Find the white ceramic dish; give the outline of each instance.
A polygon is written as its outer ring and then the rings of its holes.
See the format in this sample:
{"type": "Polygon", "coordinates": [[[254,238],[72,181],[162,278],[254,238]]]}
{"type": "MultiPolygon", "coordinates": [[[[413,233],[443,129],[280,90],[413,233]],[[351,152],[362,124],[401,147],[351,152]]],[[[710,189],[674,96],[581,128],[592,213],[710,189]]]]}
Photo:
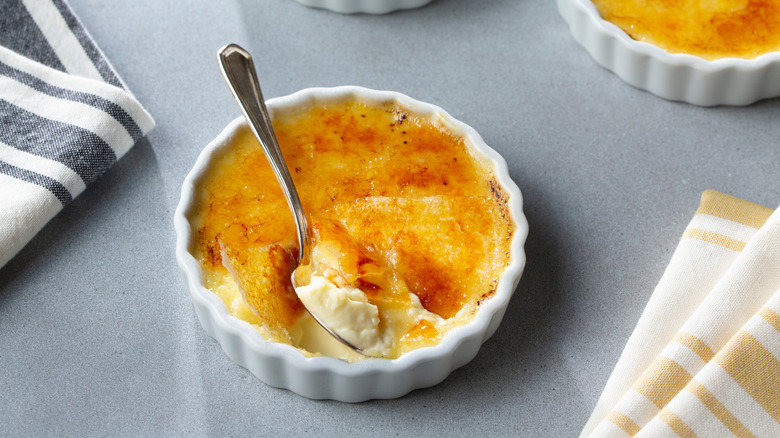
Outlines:
{"type": "Polygon", "coordinates": [[[268,342],[249,324],[231,316],[221,300],[203,285],[201,269],[192,252],[195,247],[195,233],[188,219],[193,213],[196,189],[216,156],[230,146],[232,138],[245,122],[239,118],[230,123],[217,138],[204,149],[183,184],[180,202],[175,212],[174,223],[177,236],[176,250],[177,260],[186,278],[196,312],[204,329],[217,340],[229,357],[271,386],[289,389],[308,398],[356,402],[378,398],[397,398],[415,389],[434,385],[442,381],[455,369],[469,362],[477,353],[481,345],[496,331],[519,280],[525,263],[524,244],[528,231],[528,225],[522,211],[522,197],[519,189],[510,178],[505,160],[486,144],[472,128],[456,120],[438,107],[417,101],[399,93],[354,87],[305,89],[289,96],[268,100],[267,105],[271,116],[286,109],[323,104],[353,98],[369,103],[380,103],[394,100],[420,114],[428,114],[441,117],[453,131],[466,137],[477,150],[494,163],[496,179],[509,195],[508,207],[517,227],[512,239],[510,264],[500,278],[494,297],[482,304],[470,324],[451,330],[438,345],[411,351],[396,359],[368,359],[353,363],[327,357],[306,357],[294,347],[284,344],[268,342]]]}
{"type": "Polygon", "coordinates": [[[769,53],[752,60],[727,58],[712,61],[686,54],[671,54],[654,45],[634,40],[618,27],[602,19],[598,11],[590,0],[557,0],[559,12],[568,24],[575,40],[585,48],[597,62],[631,85],[670,100],[681,101],[703,106],[724,105],[748,105],[762,99],[780,96],[780,52],[769,53]]]}
{"type": "Polygon", "coordinates": [[[384,14],[399,10],[417,8],[425,5],[432,0],[295,0],[300,3],[310,7],[325,9],[344,14],[360,13],[375,14],[384,14]]]}

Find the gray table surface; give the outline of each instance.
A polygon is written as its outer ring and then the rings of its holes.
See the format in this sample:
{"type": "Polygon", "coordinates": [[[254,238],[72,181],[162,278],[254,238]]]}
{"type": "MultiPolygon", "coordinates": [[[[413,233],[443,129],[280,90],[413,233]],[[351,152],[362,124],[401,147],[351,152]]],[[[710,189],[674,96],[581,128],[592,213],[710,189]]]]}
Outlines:
{"type": "Polygon", "coordinates": [[[705,108],[670,102],[633,88],[599,66],[574,41],[552,0],[434,0],[428,7],[384,16],[347,16],[306,8],[291,0],[191,0],[186,2],[70,0],[73,8],[134,93],[156,119],[158,127],[44,228],[0,273],[0,435],[117,435],[122,436],[235,435],[516,436],[549,437],[575,436],[583,426],[643,308],[705,189],[715,189],[772,207],[779,206],[780,98],[741,108],[705,108]],[[511,174],[523,192],[530,230],[527,268],[501,326],[473,361],[435,387],[414,391],[403,398],[354,404],[308,400],[290,392],[271,388],[231,361],[199,325],[174,256],[173,214],[183,179],[199,153],[239,112],[220,76],[214,57],[218,46],[236,41],[254,54],[267,99],[313,86],[357,85],[398,91],[437,105],[474,127],[508,161],[511,174]]]}

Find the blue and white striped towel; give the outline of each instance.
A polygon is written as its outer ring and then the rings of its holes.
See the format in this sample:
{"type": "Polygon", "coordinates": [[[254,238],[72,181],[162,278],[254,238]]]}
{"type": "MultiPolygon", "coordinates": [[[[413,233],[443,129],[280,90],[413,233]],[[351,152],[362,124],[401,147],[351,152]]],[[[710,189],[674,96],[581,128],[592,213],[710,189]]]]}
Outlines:
{"type": "Polygon", "coordinates": [[[6,264],[43,226],[154,127],[154,121],[130,92],[64,0],[0,0],[0,267],[6,264]]]}

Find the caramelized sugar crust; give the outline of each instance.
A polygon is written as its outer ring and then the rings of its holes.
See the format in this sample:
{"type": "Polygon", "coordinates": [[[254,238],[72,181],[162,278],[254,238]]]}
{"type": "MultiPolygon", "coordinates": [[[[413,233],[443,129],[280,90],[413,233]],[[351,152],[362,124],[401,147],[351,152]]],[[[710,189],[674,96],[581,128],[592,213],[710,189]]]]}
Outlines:
{"type": "Polygon", "coordinates": [[[237,284],[244,300],[277,340],[289,340],[289,334],[285,331],[294,325],[304,309],[289,280],[295,265],[295,257],[290,251],[275,243],[265,246],[245,246],[235,249],[219,240],[224,264],[237,284]]]}
{"type": "Polygon", "coordinates": [[[780,50],[780,0],[665,0],[650,2],[643,0],[592,0],[602,17],[620,27],[634,39],[651,43],[673,53],[687,53],[711,60],[729,57],[752,59],[762,54],[780,50]]]}
{"type": "MultiPolygon", "coordinates": [[[[409,291],[417,295],[426,309],[448,319],[465,307],[473,309],[494,293],[497,279],[509,261],[509,246],[514,226],[507,209],[507,196],[493,179],[492,170],[481,157],[475,156],[462,137],[456,136],[441,122],[418,116],[393,103],[372,107],[349,101],[276,117],[274,123],[277,137],[319,241],[336,258],[338,269],[330,275],[363,290],[380,311],[409,305],[409,291]]],[[[275,245],[296,255],[297,245],[293,221],[282,192],[257,142],[247,129],[237,134],[234,147],[219,159],[200,190],[198,239],[202,265],[208,270],[223,270],[220,241],[239,254],[254,248],[275,245]]],[[[423,324],[412,328],[411,338],[439,336],[435,328],[423,324]]],[[[289,284],[289,267],[277,262],[271,276],[289,284]]],[[[289,308],[277,310],[281,322],[298,307],[296,301],[279,300],[289,308]]]]}

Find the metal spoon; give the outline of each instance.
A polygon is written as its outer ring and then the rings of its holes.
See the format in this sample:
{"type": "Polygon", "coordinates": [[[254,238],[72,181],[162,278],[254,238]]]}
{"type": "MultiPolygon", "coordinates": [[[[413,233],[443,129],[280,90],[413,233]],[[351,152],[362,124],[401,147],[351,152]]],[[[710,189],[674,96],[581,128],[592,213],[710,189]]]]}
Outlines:
{"type": "MultiPolygon", "coordinates": [[[[251,56],[247,51],[235,44],[230,44],[218,50],[218,60],[221,72],[250,127],[263,149],[287,200],[295,221],[299,246],[298,265],[292,275],[292,283],[295,288],[308,284],[313,271],[311,256],[311,230],[300,199],[281,151],[264,101],[251,56]]],[[[329,333],[343,344],[360,354],[364,354],[361,348],[357,347],[332,330],[314,313],[309,311],[313,318],[329,333]]]]}

